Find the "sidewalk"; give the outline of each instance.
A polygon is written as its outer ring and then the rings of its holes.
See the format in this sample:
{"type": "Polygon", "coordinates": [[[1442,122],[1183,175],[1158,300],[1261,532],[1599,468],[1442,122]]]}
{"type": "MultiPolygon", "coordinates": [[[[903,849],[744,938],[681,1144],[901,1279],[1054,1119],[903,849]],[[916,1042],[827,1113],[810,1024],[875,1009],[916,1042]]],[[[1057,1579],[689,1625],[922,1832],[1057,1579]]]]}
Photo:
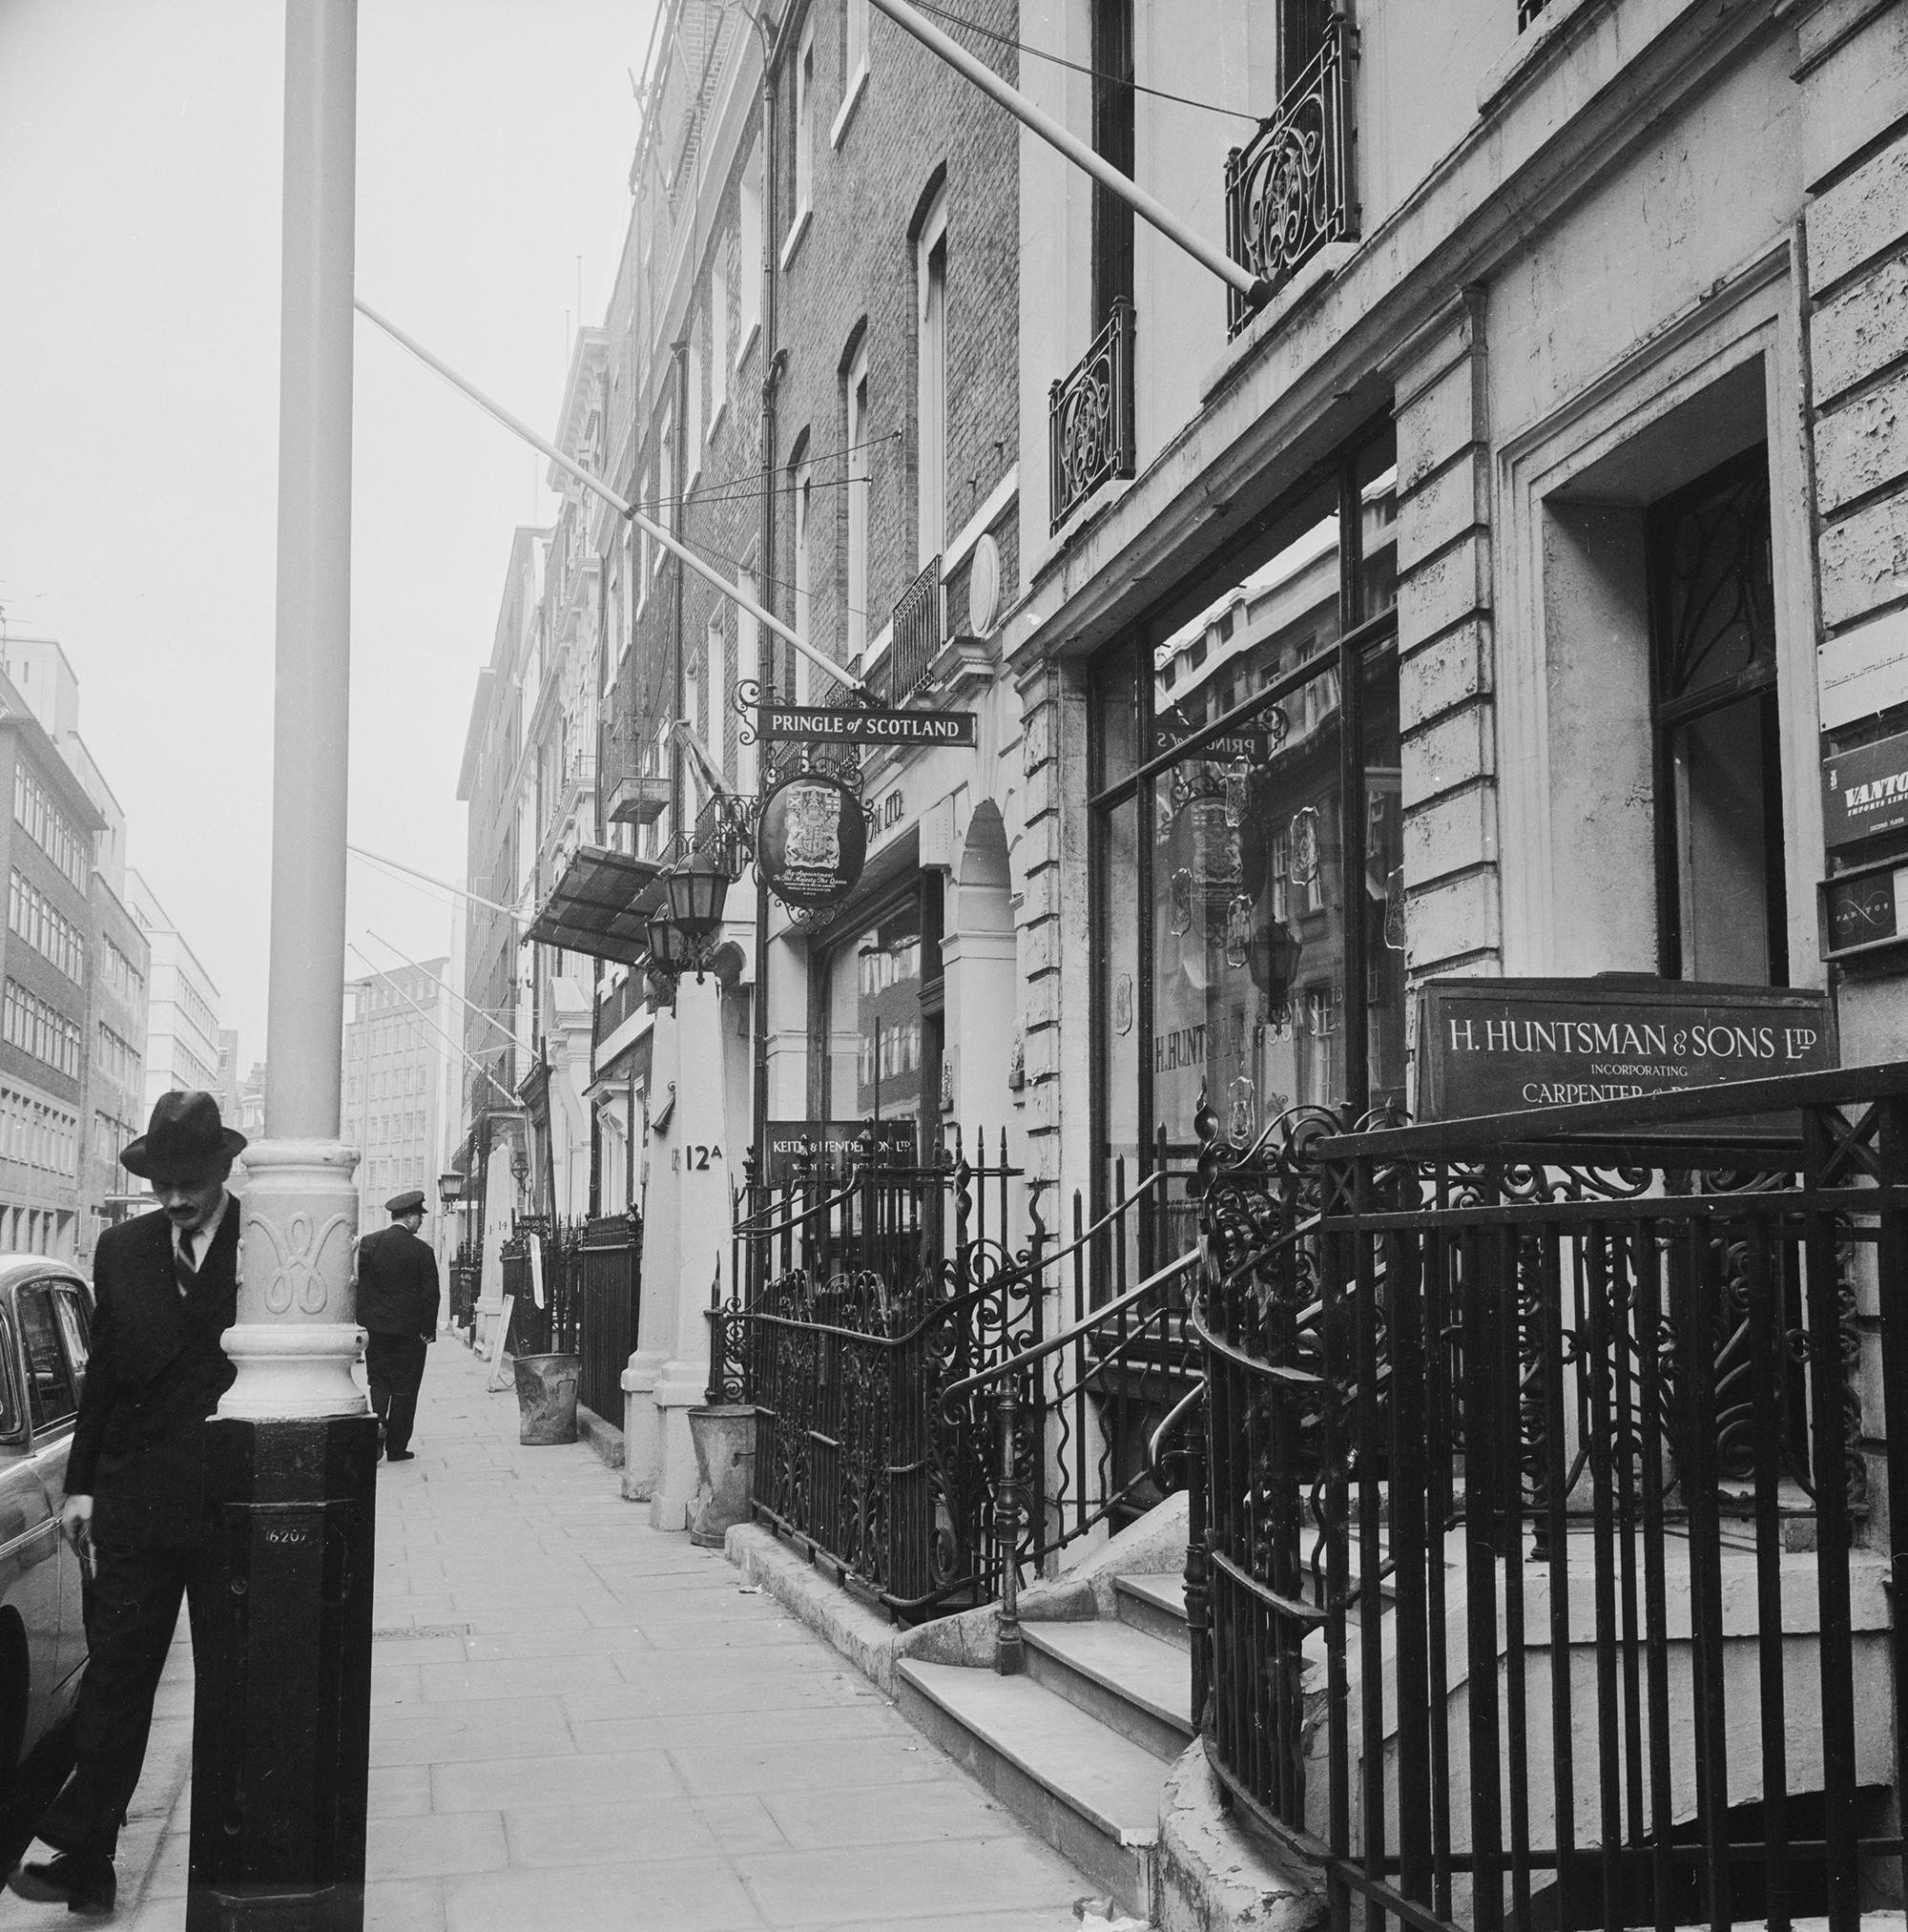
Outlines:
{"type": "MultiPolygon", "coordinates": [[[[1092,1883],[1023,1830],[826,1645],[740,1581],[724,1557],[651,1528],[587,1446],[520,1448],[514,1394],[487,1395],[484,1364],[448,1340],[431,1349],[411,1464],[380,1466],[366,1925],[380,1932],[514,1932],[539,1925],[716,1932],[718,1928],[912,1928],[912,1932],[1064,1932],[1092,1883]]],[[[154,1752],[122,1848],[120,1925],[141,1932],[181,1932],[188,1825],[190,1662],[181,1642],[162,1693],[154,1752]]],[[[52,1928],[73,1923],[64,1911],[8,1899],[0,1925],[52,1928]]]]}

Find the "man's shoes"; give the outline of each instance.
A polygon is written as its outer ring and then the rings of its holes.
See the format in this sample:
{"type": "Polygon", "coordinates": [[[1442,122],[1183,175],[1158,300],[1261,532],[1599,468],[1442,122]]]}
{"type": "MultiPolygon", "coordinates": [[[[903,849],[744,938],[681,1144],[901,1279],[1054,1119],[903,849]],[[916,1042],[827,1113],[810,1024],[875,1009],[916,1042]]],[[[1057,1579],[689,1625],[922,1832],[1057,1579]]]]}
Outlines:
{"type": "Polygon", "coordinates": [[[393,1463],[406,1461],[414,1459],[414,1452],[407,1449],[386,1450],[385,1461],[393,1463]]]}
{"type": "Polygon", "coordinates": [[[83,1916],[104,1918],[114,1913],[116,1895],[116,1878],[112,1859],[95,1855],[61,1853],[45,1862],[25,1862],[14,1869],[6,1882],[16,1896],[38,1902],[65,1901],[70,1911],[83,1916]]]}

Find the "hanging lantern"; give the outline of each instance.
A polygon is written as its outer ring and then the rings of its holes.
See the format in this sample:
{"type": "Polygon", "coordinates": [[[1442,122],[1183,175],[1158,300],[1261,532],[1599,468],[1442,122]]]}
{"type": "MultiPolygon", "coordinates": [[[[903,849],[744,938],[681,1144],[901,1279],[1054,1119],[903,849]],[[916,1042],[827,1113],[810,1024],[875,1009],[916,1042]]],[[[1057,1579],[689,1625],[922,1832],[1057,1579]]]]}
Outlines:
{"type": "Polygon", "coordinates": [[[730,878],[707,849],[693,853],[688,861],[664,876],[663,883],[672,923],[683,937],[691,953],[697,956],[719,930],[730,878]]]}

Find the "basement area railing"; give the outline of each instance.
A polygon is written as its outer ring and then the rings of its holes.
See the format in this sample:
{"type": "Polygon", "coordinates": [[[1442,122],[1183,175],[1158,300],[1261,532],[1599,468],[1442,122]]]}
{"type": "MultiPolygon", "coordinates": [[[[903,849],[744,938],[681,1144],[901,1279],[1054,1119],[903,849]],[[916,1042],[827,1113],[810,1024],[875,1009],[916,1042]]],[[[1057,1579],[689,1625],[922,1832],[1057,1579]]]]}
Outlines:
{"type": "Polygon", "coordinates": [[[1190,1318],[1206,1366],[1205,1514],[1188,1582],[1211,1606],[1198,1669],[1207,1752],[1241,1812],[1325,1875],[1337,1922],[1442,1928],[1782,1923],[1806,1912],[1853,1932],[1865,1899],[1900,1896],[1899,1752],[1908,1700],[1881,1497],[1907,1493],[1908,1321],[1908,1064],[1446,1125],[1332,1135],[1317,1121],[1291,1150],[1301,1187],[1220,1145],[1210,1119],[1201,1177],[1205,1256],[1190,1318]]]}
{"type": "Polygon", "coordinates": [[[506,1344],[512,1354],[575,1353],[581,1358],[578,1402],[620,1428],[623,1415],[622,1374],[638,1335],[641,1285],[641,1222],[634,1214],[579,1221],[562,1220],[521,1227],[501,1246],[502,1292],[512,1312],[506,1344]],[[539,1243],[538,1262],[532,1262],[531,1236],[539,1243]]]}

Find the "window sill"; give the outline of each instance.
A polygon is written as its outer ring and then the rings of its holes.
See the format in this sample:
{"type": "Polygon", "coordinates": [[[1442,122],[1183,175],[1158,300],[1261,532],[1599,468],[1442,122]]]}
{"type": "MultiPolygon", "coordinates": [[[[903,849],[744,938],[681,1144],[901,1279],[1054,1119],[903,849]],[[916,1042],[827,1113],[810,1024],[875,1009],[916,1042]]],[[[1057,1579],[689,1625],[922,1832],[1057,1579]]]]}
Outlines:
{"type": "Polygon", "coordinates": [[[804,205],[798,213],[779,251],[778,265],[783,272],[787,270],[811,223],[812,218],[812,205],[804,205]]]}
{"type": "Polygon", "coordinates": [[[733,368],[738,376],[753,351],[761,332],[761,324],[758,318],[749,322],[742,332],[734,361],[733,368]]]}
{"type": "Polygon", "coordinates": [[[1517,38],[1512,47],[1487,69],[1477,86],[1477,108],[1480,115],[1488,115],[1533,73],[1563,46],[1569,26],[1612,4],[1612,0],[1550,0],[1545,10],[1517,38]]]}
{"type": "Polygon", "coordinates": [[[829,138],[832,149],[840,149],[846,135],[849,124],[870,77],[870,69],[864,57],[847,86],[842,103],[831,126],[829,138]]]}
{"type": "Polygon", "coordinates": [[[713,447],[720,427],[726,416],[729,399],[724,395],[716,401],[712,411],[705,437],[706,445],[713,447]]]}

